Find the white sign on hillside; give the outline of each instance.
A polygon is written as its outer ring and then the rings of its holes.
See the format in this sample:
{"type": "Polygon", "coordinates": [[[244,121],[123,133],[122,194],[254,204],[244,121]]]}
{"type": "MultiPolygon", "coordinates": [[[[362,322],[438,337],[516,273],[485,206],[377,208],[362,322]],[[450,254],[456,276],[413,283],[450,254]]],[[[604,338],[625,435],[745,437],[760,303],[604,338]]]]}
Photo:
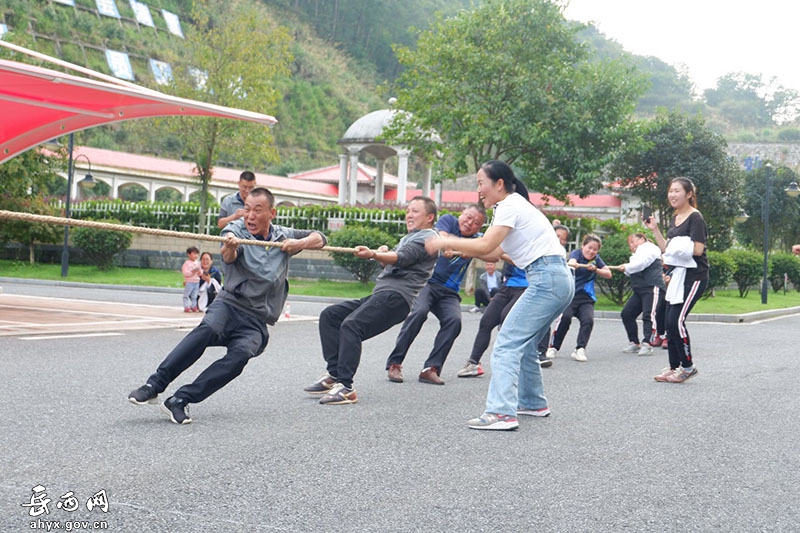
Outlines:
{"type": "Polygon", "coordinates": [[[105,50],[105,53],[108,65],[114,75],[119,78],[131,81],[135,81],[135,79],[129,58],[129,57],[126,53],[109,50],[105,50]]]}
{"type": "Polygon", "coordinates": [[[175,14],[168,11],[164,9],[161,10],[167,25],[169,31],[175,35],[176,35],[184,39],[184,35],[181,28],[179,16],[175,14]]]}
{"type": "Polygon", "coordinates": [[[133,11],[136,19],[138,23],[151,27],[155,27],[151,12],[149,8],[145,3],[139,2],[136,0],[130,0],[130,4],[133,11]]]}
{"type": "Polygon", "coordinates": [[[161,85],[168,85],[172,80],[171,64],[150,58],[149,63],[150,67],[156,82],[161,85]]]}
{"type": "Polygon", "coordinates": [[[96,5],[99,13],[106,16],[115,18],[119,19],[120,15],[118,9],[114,0],[96,0],[96,5]]]}

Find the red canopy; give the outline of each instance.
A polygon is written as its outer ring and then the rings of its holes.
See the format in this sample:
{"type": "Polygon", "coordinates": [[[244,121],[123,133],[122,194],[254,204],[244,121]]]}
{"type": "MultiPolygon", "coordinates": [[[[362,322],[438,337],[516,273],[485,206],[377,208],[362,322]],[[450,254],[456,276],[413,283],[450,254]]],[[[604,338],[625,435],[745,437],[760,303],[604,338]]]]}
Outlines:
{"type": "Polygon", "coordinates": [[[97,81],[27,64],[0,59],[0,163],[41,143],[69,133],[104,124],[139,118],[161,116],[208,116],[246,120],[270,126],[278,122],[273,116],[174,97],[133,84],[97,81]]]}

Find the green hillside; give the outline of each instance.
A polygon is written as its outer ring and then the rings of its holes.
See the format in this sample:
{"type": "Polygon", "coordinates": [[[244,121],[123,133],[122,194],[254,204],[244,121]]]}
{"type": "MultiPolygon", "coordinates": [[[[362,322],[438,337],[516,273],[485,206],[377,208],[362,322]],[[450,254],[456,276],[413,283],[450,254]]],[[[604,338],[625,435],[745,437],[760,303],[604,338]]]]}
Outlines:
{"type": "MultiPolygon", "coordinates": [[[[339,160],[336,142],[352,122],[364,114],[384,106],[377,89],[380,82],[376,70],[363,62],[359,62],[317,37],[313,28],[290,12],[266,6],[273,18],[289,28],[293,34],[291,76],[279,82],[284,97],[278,108],[269,112],[280,120],[274,131],[281,161],[276,168],[264,169],[274,173],[283,173],[315,165],[334,164],[339,160]]],[[[169,31],[162,9],[178,15],[183,34],[193,31],[187,14],[190,2],[178,0],[149,0],[147,4],[155,27],[138,23],[128,0],[111,0],[119,10],[120,19],[99,14],[95,0],[74,0],[74,6],[64,5],[54,0],[1,0],[0,5],[0,21],[6,24],[9,31],[3,39],[112,76],[105,54],[106,49],[128,53],[135,83],[163,90],[157,83],[148,63],[152,59],[172,64],[180,61],[183,39],[169,31]]],[[[182,151],[178,141],[167,134],[155,137],[147,119],[80,132],[76,142],[99,147],[179,157],[182,151]]],[[[20,60],[33,63],[32,59],[14,56],[20,60]]],[[[247,162],[225,161],[246,166],[247,162]]]]}
{"type": "MultiPolygon", "coordinates": [[[[230,0],[265,8],[268,19],[288,28],[292,37],[290,74],[276,83],[284,96],[275,109],[259,110],[276,116],[280,123],[273,129],[280,161],[263,168],[250,161],[237,161],[235,156],[221,152],[218,164],[252,167],[278,175],[338,163],[338,140],[352,122],[367,112],[386,107],[387,88],[400,69],[391,47],[396,44],[413,47],[416,38],[412,28],[425,29],[438,13],[450,14],[480,2],[476,0],[408,0],[401,5],[390,0],[230,0]]],[[[0,0],[0,22],[9,29],[3,39],[111,75],[105,50],[127,53],[134,82],[165,91],[157,82],[149,64],[152,59],[174,67],[184,61],[186,41],[167,22],[173,17],[186,37],[195,31],[191,17],[194,0],[0,0]],[[102,14],[104,8],[117,9],[118,17],[102,14]],[[152,21],[152,25],[141,21],[142,10],[152,21]]],[[[728,88],[697,97],[685,76],[657,58],[633,56],[637,66],[650,75],[652,87],[640,100],[637,115],[650,118],[658,108],[679,108],[690,113],[703,113],[711,127],[732,140],[796,140],[800,135],[796,123],[779,126],[772,118],[776,100],[759,97],[757,83],[743,86],[729,83],[728,88]],[[759,123],[746,123],[742,117],[765,117],[759,123]]],[[[180,158],[186,155],[180,137],[153,126],[153,121],[141,120],[79,132],[76,142],[98,147],[180,158]]],[[[621,47],[589,26],[578,35],[603,57],[614,57],[625,53],[621,47]]],[[[797,94],[781,94],[787,106],[797,101],[797,94]]]]}

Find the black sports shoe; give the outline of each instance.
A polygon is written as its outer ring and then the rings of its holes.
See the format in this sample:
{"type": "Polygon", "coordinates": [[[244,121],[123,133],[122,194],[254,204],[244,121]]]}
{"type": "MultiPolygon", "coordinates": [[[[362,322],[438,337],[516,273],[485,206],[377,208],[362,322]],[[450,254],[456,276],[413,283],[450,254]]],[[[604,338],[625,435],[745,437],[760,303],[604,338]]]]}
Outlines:
{"type": "Polygon", "coordinates": [[[154,404],[158,404],[158,393],[156,393],[153,386],[148,383],[129,393],[128,399],[131,403],[139,405],[154,404]]]}
{"type": "Polygon", "coordinates": [[[188,412],[188,404],[183,400],[173,396],[164,401],[164,402],[161,406],[161,410],[166,414],[167,414],[172,422],[178,424],[188,424],[192,422],[188,412]]]}
{"type": "Polygon", "coordinates": [[[541,368],[546,368],[550,367],[554,364],[553,363],[552,359],[544,358],[546,359],[540,359],[539,362],[541,368]]]}

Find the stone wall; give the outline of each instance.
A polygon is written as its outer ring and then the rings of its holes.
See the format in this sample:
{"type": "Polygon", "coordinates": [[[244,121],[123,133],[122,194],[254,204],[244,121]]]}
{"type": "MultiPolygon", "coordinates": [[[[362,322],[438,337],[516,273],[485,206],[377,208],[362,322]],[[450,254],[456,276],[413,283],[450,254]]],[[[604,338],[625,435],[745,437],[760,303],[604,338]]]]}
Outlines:
{"type": "MultiPolygon", "coordinates": [[[[218,243],[207,241],[194,241],[169,237],[135,234],[131,248],[117,258],[116,264],[126,267],[149,268],[178,271],[186,258],[185,249],[190,246],[196,246],[202,251],[212,252],[216,264],[222,263],[218,243]]],[[[290,260],[289,276],[294,278],[354,281],[353,275],[345,269],[334,264],[327,252],[315,251],[304,251],[290,260]]],[[[36,249],[36,261],[43,263],[60,263],[63,245],[38,245],[36,249]]],[[[0,258],[28,262],[28,247],[17,244],[12,244],[0,248],[0,258]]],[[[70,264],[86,264],[86,260],[79,249],[70,247],[70,264]]]]}
{"type": "Polygon", "coordinates": [[[800,144],[766,143],[728,143],[728,153],[741,163],[748,157],[757,157],[763,161],[770,160],[775,164],[779,164],[797,170],[800,168],[800,144]]]}

